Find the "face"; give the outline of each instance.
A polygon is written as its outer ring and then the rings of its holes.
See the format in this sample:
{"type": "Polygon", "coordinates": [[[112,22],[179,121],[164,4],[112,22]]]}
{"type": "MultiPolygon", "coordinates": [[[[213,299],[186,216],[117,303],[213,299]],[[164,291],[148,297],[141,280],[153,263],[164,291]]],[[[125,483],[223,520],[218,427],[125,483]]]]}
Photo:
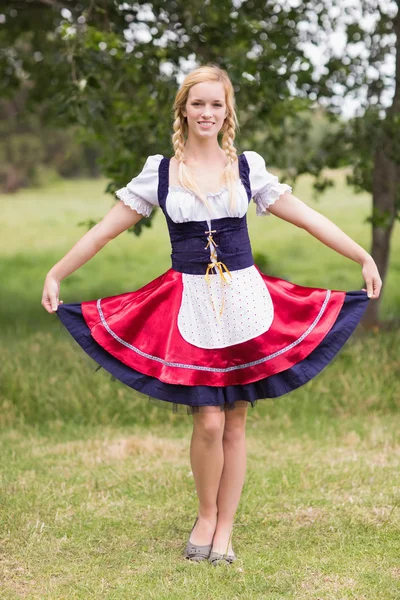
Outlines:
{"type": "Polygon", "coordinates": [[[189,131],[197,136],[206,137],[211,137],[216,136],[222,127],[228,112],[226,106],[224,85],[220,82],[202,82],[195,85],[190,88],[187,102],[183,115],[187,117],[189,131]]]}

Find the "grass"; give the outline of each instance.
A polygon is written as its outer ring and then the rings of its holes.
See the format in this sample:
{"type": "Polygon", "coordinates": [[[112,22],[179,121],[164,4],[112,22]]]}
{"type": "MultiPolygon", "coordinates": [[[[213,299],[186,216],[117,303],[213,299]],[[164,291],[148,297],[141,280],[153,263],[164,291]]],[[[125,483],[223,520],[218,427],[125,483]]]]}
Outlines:
{"type": "MultiPolygon", "coordinates": [[[[400,332],[393,327],[354,335],[337,358],[320,376],[296,392],[278,399],[261,401],[248,413],[248,472],[234,528],[234,547],[239,560],[229,569],[185,562],[181,555],[198,506],[189,461],[191,418],[173,414],[103,375],[92,373],[80,353],[61,331],[56,317],[48,315],[39,304],[44,275],[84,231],[76,223],[92,218],[99,219],[113,203],[103,192],[105,181],[58,182],[42,190],[28,190],[1,198],[0,327],[0,428],[1,493],[0,506],[0,567],[1,597],[43,599],[203,599],[389,600],[400,599],[399,538],[399,484],[400,332]]],[[[61,298],[68,303],[137,289],[170,267],[169,240],[162,214],[158,213],[153,227],[138,238],[123,234],[86,265],[62,283],[61,298]]],[[[275,274],[303,285],[344,289],[362,288],[361,267],[328,249],[301,230],[272,217],[256,218],[254,205],[249,212],[249,228],[254,253],[263,253],[275,274]]],[[[336,172],[337,186],[316,203],[310,199],[310,179],[302,178],[294,193],[338,224],[364,247],[369,248],[371,230],[364,222],[371,204],[367,195],[354,196],[344,183],[344,172],[336,172]]],[[[392,322],[400,313],[400,236],[397,228],[393,237],[390,269],[382,301],[382,318],[392,322]]]]}
{"type": "Polygon", "coordinates": [[[399,538],[399,470],[400,448],[395,422],[389,418],[365,417],[361,432],[359,421],[347,426],[348,431],[315,438],[295,434],[291,425],[281,432],[249,421],[247,478],[234,528],[235,549],[239,558],[233,567],[213,569],[210,565],[186,563],[181,553],[197,508],[193,480],[188,463],[188,438],[178,436],[167,427],[156,426],[149,432],[140,428],[118,429],[105,427],[95,430],[79,429],[79,438],[56,434],[38,437],[24,431],[10,430],[2,437],[1,452],[4,461],[2,506],[4,529],[2,536],[3,554],[4,597],[52,599],[68,598],[147,599],[221,598],[282,599],[336,598],[381,599],[398,598],[400,572],[398,564],[399,538]]]}

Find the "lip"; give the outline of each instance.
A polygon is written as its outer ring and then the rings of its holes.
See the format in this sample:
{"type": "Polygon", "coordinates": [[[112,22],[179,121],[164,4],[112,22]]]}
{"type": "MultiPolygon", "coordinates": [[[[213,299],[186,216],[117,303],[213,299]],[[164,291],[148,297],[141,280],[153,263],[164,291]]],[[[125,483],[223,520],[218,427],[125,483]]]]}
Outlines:
{"type": "Polygon", "coordinates": [[[206,121],[200,121],[197,123],[202,124],[214,124],[214,122],[206,121]]]}

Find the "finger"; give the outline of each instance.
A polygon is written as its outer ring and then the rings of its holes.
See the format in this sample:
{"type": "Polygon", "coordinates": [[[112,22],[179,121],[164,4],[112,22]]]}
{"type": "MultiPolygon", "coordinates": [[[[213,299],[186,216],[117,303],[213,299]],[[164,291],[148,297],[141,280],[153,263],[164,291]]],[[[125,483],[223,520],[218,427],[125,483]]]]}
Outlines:
{"type": "Polygon", "coordinates": [[[373,288],[373,284],[372,280],[368,280],[367,282],[366,280],[367,288],[367,293],[369,298],[372,298],[374,292],[373,288]]]}
{"type": "Polygon", "coordinates": [[[375,299],[379,298],[380,293],[382,285],[382,280],[381,282],[380,278],[373,277],[371,284],[372,294],[373,295],[369,296],[375,299]]]}
{"type": "Polygon", "coordinates": [[[46,297],[43,298],[41,303],[43,307],[44,307],[47,312],[51,313],[53,312],[50,300],[46,297]]]}
{"type": "Polygon", "coordinates": [[[56,294],[50,292],[49,294],[49,298],[52,310],[53,311],[57,311],[57,307],[58,307],[56,294]]]}
{"type": "Polygon", "coordinates": [[[382,281],[383,280],[379,279],[375,281],[374,286],[375,292],[379,297],[382,287],[382,281]]]}

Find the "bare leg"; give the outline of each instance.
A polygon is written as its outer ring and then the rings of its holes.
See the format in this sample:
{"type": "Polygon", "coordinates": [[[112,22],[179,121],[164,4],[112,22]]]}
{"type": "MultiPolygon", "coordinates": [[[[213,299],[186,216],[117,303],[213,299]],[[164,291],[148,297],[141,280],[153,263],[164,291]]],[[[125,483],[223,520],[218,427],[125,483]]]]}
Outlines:
{"type": "Polygon", "coordinates": [[[233,554],[231,539],[235,514],[240,500],[246,472],[246,424],[248,401],[241,401],[236,403],[236,409],[226,412],[223,439],[224,464],[220,482],[217,500],[218,512],[218,518],[213,543],[213,551],[221,553],[233,554]]]}
{"type": "Polygon", "coordinates": [[[190,460],[199,502],[198,521],[190,536],[191,542],[198,545],[206,545],[211,543],[217,522],[217,497],[224,461],[222,440],[225,420],[225,412],[215,407],[201,407],[200,412],[193,415],[194,425],[190,448],[190,460]]]}

